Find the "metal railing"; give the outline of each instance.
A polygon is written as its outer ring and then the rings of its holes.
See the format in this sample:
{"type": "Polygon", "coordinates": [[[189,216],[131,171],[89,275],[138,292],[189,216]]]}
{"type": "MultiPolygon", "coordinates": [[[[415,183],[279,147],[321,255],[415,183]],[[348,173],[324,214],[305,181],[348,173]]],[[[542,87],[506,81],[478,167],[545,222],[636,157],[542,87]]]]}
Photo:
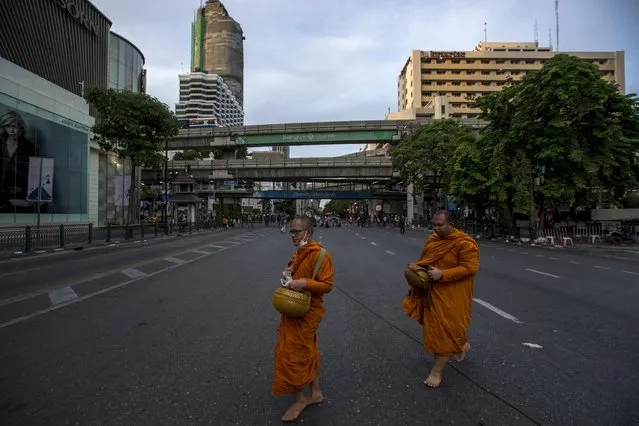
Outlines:
{"type": "Polygon", "coordinates": [[[214,229],[219,225],[211,221],[206,222],[164,223],[147,223],[121,226],[109,225],[102,227],[96,227],[91,224],[83,225],[63,225],[39,228],[28,226],[22,228],[0,229],[0,252],[27,252],[51,249],[73,247],[102,243],[110,243],[124,240],[153,238],[180,233],[189,233],[205,231],[214,229]]]}
{"type": "MultiPolygon", "coordinates": [[[[434,119],[422,118],[416,120],[376,120],[354,121],[319,122],[295,123],[268,124],[228,127],[202,128],[180,129],[176,139],[189,137],[216,136],[220,137],[229,136],[257,135],[291,133],[320,132],[359,131],[364,130],[404,130],[408,127],[429,123],[434,119]]],[[[476,119],[460,119],[463,123],[473,127],[484,127],[488,122],[476,119]]]]}
{"type": "Polygon", "coordinates": [[[168,168],[171,170],[185,170],[188,164],[191,170],[200,169],[212,170],[215,169],[237,169],[260,168],[296,168],[319,167],[350,167],[367,166],[392,167],[392,159],[389,157],[319,157],[280,159],[263,158],[255,159],[219,160],[195,160],[191,161],[177,160],[168,161],[168,168]]]}

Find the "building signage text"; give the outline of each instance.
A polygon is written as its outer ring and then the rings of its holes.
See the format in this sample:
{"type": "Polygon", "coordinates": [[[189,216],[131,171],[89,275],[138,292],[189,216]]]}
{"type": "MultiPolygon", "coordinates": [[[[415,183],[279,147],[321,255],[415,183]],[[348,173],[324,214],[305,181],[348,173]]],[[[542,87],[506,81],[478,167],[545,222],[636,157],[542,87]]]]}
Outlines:
{"type": "Polygon", "coordinates": [[[83,25],[86,29],[91,31],[97,35],[98,33],[97,25],[92,21],[89,18],[86,13],[82,11],[74,1],[70,0],[56,0],[57,5],[64,10],[70,15],[78,22],[83,25]]]}
{"type": "Polygon", "coordinates": [[[466,52],[460,51],[432,51],[428,52],[422,52],[422,57],[429,58],[462,58],[466,57],[466,52]]]}

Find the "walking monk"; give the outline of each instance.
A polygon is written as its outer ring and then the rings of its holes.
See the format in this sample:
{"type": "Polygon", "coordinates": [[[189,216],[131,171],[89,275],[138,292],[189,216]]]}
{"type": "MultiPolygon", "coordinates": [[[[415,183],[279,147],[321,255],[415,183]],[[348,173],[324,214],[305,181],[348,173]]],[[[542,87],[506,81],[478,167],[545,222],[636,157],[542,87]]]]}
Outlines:
{"type": "Polygon", "coordinates": [[[311,279],[316,262],[320,256],[321,245],[312,240],[313,228],[311,219],[305,216],[298,216],[291,222],[290,231],[293,243],[297,248],[284,273],[290,277],[287,286],[292,289],[310,291],[311,295],[310,310],[302,317],[289,317],[282,315],[280,320],[274,354],[274,376],[272,384],[272,392],[274,396],[293,394],[295,399],[281,419],[287,422],[296,421],[307,406],[322,403],[324,398],[319,383],[320,357],[316,333],[325,311],[323,304],[323,296],[332,290],[334,273],[330,254],[326,250],[315,279],[311,279]],[[304,388],[310,384],[310,396],[304,395],[304,388]]]}
{"type": "Polygon", "coordinates": [[[451,214],[447,211],[440,211],[433,216],[432,223],[435,232],[425,242],[418,262],[408,265],[412,269],[419,267],[427,269],[428,276],[433,283],[429,293],[430,307],[425,307],[419,295],[412,288],[403,302],[403,308],[408,315],[422,324],[425,351],[434,355],[433,367],[424,383],[431,387],[438,387],[442,380],[442,374],[451,357],[459,362],[463,361],[470,346],[467,340],[467,332],[471,317],[474,277],[479,267],[479,248],[475,240],[465,233],[454,228],[451,214]]]}

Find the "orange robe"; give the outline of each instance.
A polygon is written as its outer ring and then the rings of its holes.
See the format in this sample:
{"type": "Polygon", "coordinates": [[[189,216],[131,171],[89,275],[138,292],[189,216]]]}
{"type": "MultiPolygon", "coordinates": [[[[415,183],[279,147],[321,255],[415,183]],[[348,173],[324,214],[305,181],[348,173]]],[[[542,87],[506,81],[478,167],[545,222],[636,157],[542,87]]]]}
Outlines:
{"type": "Polygon", "coordinates": [[[321,247],[317,242],[312,241],[296,251],[288,265],[293,271],[292,275],[293,279],[306,279],[308,283],[305,289],[311,292],[311,302],[309,311],[302,317],[289,317],[282,315],[280,320],[274,354],[274,376],[272,384],[272,395],[285,395],[297,392],[313,381],[319,372],[320,358],[316,333],[324,314],[323,296],[332,290],[334,273],[331,256],[326,252],[321,266],[315,278],[311,279],[316,260],[319,256],[321,247]]]}
{"type": "Polygon", "coordinates": [[[447,238],[441,238],[434,232],[424,244],[418,265],[423,267],[430,265],[443,271],[442,279],[433,283],[430,293],[430,308],[424,308],[420,298],[411,292],[403,301],[403,309],[410,317],[418,321],[423,327],[424,348],[428,353],[445,356],[463,352],[467,341],[467,332],[471,317],[475,275],[479,267],[479,248],[475,240],[464,232],[455,229],[447,238]]]}

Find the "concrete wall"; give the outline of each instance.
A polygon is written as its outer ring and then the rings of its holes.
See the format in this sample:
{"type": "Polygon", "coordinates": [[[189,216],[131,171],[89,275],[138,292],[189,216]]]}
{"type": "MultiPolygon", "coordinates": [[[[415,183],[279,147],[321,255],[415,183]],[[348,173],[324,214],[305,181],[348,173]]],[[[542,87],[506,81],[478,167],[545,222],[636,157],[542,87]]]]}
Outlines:
{"type": "Polygon", "coordinates": [[[592,209],[592,221],[622,221],[639,220],[639,209],[592,209]]]}

